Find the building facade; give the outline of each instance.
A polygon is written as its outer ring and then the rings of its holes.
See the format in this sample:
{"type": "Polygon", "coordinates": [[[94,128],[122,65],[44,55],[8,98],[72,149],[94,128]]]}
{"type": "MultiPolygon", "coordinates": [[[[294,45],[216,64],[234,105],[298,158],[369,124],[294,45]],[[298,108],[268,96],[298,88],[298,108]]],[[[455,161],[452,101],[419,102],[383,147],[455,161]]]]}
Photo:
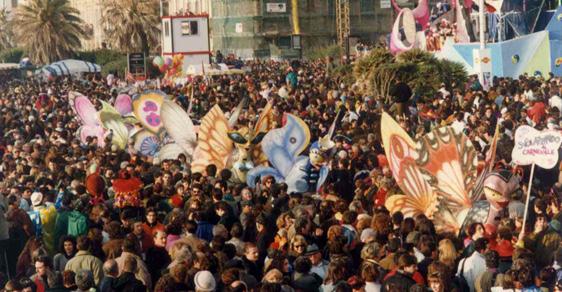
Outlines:
{"type": "Polygon", "coordinates": [[[82,50],[86,51],[99,49],[104,46],[105,38],[104,29],[102,25],[102,15],[103,11],[102,0],[70,0],[70,5],[79,11],[80,17],[85,22],[85,28],[89,36],[89,38],[81,40],[82,46],[82,50]]]}
{"type": "MultiPolygon", "coordinates": [[[[336,0],[211,0],[211,38],[214,50],[220,50],[224,53],[232,53],[243,58],[295,58],[312,50],[334,44],[336,40],[336,0]],[[297,3],[295,18],[292,3],[297,3]],[[300,29],[295,30],[295,21],[300,29]]],[[[350,39],[374,42],[388,34],[392,26],[394,14],[389,0],[355,0],[350,2],[350,39]]],[[[399,1],[403,2],[415,2],[413,1],[399,1]]]]}
{"type": "Polygon", "coordinates": [[[188,13],[193,14],[199,15],[206,14],[210,14],[211,10],[210,5],[211,4],[210,0],[167,0],[168,11],[168,15],[171,16],[184,15],[188,13]]]}

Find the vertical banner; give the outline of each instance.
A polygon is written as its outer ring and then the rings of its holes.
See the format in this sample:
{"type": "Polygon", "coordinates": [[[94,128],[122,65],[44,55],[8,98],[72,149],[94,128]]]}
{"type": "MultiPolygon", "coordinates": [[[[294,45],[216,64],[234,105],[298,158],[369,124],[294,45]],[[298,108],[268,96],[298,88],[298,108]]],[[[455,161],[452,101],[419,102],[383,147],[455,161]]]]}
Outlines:
{"type": "Polygon", "coordinates": [[[478,72],[479,80],[484,90],[488,90],[492,84],[492,68],[491,49],[473,49],[473,62],[475,71],[478,72]]]}

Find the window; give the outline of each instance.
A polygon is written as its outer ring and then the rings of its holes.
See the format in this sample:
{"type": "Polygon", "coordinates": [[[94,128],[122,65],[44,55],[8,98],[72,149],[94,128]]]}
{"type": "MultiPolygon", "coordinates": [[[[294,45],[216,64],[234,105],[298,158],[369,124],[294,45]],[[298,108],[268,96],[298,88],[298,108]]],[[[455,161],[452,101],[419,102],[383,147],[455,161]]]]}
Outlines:
{"type": "Polygon", "coordinates": [[[169,37],[170,33],[170,29],[169,22],[167,21],[165,21],[164,24],[165,37],[169,37]]]}
{"type": "Polygon", "coordinates": [[[182,35],[197,35],[198,33],[198,22],[196,21],[182,21],[181,24],[181,29],[182,35]]]}
{"type": "Polygon", "coordinates": [[[282,49],[290,49],[291,47],[291,43],[292,39],[291,36],[282,36],[277,39],[277,46],[282,49]]]}
{"type": "Polygon", "coordinates": [[[374,0],[361,0],[360,3],[360,9],[362,13],[362,14],[367,13],[374,12],[374,0]]]}

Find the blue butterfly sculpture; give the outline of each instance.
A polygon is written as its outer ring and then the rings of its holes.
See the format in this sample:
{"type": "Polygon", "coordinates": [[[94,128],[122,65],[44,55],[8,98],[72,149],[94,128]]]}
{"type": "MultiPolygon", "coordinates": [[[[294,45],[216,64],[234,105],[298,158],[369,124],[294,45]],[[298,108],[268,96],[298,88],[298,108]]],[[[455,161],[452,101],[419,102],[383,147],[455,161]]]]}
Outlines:
{"type": "Polygon", "coordinates": [[[255,187],[257,179],[270,175],[273,176],[277,182],[285,182],[288,186],[288,193],[297,192],[314,192],[318,191],[325,181],[327,177],[329,170],[324,164],[324,153],[328,150],[333,147],[333,142],[327,137],[323,138],[311,145],[309,156],[299,155],[309,146],[311,134],[308,126],[303,120],[291,114],[286,114],[286,124],[281,128],[275,129],[268,132],[263,139],[261,144],[262,150],[266,155],[272,167],[260,166],[254,168],[247,173],[247,184],[251,187],[255,187]]]}

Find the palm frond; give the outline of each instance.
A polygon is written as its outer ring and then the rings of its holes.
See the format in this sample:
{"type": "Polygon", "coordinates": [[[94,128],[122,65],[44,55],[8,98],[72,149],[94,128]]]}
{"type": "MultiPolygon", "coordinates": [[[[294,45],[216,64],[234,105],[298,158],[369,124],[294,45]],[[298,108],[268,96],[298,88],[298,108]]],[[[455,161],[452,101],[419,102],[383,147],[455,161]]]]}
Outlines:
{"type": "Polygon", "coordinates": [[[70,6],[69,0],[30,0],[27,4],[18,6],[15,10],[14,16],[11,22],[14,28],[15,38],[16,43],[23,47],[31,59],[37,64],[48,63],[68,57],[76,50],[81,47],[81,39],[89,37],[82,27],[84,23],[79,16],[79,11],[70,6]]]}

